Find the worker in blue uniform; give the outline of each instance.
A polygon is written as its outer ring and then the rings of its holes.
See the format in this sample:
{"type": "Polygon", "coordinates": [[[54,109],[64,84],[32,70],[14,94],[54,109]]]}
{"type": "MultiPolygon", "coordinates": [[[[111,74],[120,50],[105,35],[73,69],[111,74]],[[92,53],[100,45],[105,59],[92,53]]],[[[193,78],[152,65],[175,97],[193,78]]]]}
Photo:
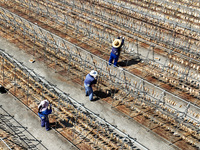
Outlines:
{"type": "Polygon", "coordinates": [[[119,36],[121,37],[119,37],[113,41],[112,46],[111,53],[110,54],[109,65],[111,65],[113,61],[114,58],[114,67],[117,67],[117,63],[120,55],[120,51],[123,44],[124,44],[124,39],[126,38],[119,36]]]}
{"type": "Polygon", "coordinates": [[[41,126],[46,128],[47,131],[51,130],[50,129],[49,124],[49,120],[48,115],[52,113],[52,107],[50,103],[50,108],[48,108],[49,104],[49,101],[48,100],[44,100],[42,101],[41,102],[38,107],[38,114],[41,120],[41,126]]]}
{"type": "Polygon", "coordinates": [[[87,73],[85,80],[84,79],[84,84],[86,95],[87,97],[88,95],[91,102],[93,99],[93,91],[92,86],[97,83],[97,79],[98,75],[97,71],[93,70],[88,74],[87,73]]]}

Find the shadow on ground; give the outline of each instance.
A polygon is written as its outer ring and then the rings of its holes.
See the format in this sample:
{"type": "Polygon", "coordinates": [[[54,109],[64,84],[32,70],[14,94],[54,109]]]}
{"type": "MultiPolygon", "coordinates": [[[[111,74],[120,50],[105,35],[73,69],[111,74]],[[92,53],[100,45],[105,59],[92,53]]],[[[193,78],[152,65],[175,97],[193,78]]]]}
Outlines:
{"type": "Polygon", "coordinates": [[[125,60],[118,62],[118,65],[122,67],[126,66],[130,66],[136,64],[137,64],[142,60],[138,58],[132,58],[134,59],[126,60],[125,60]]]}
{"type": "Polygon", "coordinates": [[[94,91],[94,95],[95,95],[100,98],[106,98],[111,96],[109,92],[108,94],[105,92],[100,90],[98,91],[94,91]]]}
{"type": "Polygon", "coordinates": [[[112,94],[114,93],[118,93],[118,90],[116,89],[109,89],[111,90],[107,90],[106,92],[100,90],[98,91],[94,91],[94,95],[97,97],[92,101],[96,101],[104,98],[111,97],[112,94]]]}
{"type": "Polygon", "coordinates": [[[69,127],[67,128],[73,127],[73,123],[75,122],[75,119],[70,117],[67,117],[67,120],[64,119],[59,121],[59,122],[50,123],[50,126],[55,129],[56,127],[56,129],[60,128],[69,127]]]}
{"type": "Polygon", "coordinates": [[[0,86],[0,93],[2,94],[7,93],[7,90],[2,86],[0,86]]]}

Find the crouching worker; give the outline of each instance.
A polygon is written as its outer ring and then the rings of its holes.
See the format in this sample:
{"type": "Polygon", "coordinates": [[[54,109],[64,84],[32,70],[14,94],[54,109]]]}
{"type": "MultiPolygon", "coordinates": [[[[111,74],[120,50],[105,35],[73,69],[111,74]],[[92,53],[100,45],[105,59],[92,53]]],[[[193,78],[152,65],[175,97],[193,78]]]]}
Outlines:
{"type": "Polygon", "coordinates": [[[117,67],[117,63],[120,55],[120,51],[123,44],[124,44],[124,39],[125,39],[123,36],[121,40],[121,37],[119,37],[113,41],[112,46],[111,53],[110,54],[109,65],[111,65],[113,61],[114,58],[114,67],[117,67]]]}
{"type": "Polygon", "coordinates": [[[47,131],[50,130],[49,124],[49,120],[48,115],[52,113],[52,108],[50,104],[50,108],[48,108],[49,104],[49,101],[48,100],[45,100],[41,101],[41,102],[38,107],[38,114],[41,120],[41,126],[46,128],[47,131]]]}
{"type": "Polygon", "coordinates": [[[85,79],[84,84],[86,95],[87,97],[88,95],[91,102],[93,99],[93,91],[92,86],[97,83],[97,79],[98,75],[97,71],[92,70],[89,74],[87,74],[85,79]]]}

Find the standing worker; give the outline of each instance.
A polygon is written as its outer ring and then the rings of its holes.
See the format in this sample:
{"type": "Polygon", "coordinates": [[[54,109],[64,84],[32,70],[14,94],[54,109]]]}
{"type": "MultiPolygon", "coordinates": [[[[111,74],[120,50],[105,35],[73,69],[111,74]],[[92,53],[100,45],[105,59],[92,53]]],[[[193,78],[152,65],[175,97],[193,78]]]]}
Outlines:
{"type": "Polygon", "coordinates": [[[117,63],[120,55],[120,51],[123,44],[124,44],[124,39],[125,39],[123,36],[121,40],[121,36],[119,37],[113,41],[112,46],[110,57],[109,61],[109,65],[111,65],[113,61],[114,58],[114,67],[117,67],[117,63]]]}
{"type": "Polygon", "coordinates": [[[38,107],[38,114],[41,120],[41,126],[46,128],[47,131],[51,130],[50,129],[49,124],[49,120],[48,115],[52,113],[52,107],[50,103],[50,109],[48,109],[49,103],[49,101],[48,100],[44,100],[42,101],[41,102],[38,107]]]}
{"type": "Polygon", "coordinates": [[[98,74],[97,71],[92,70],[88,75],[87,73],[85,80],[84,79],[84,84],[86,95],[87,97],[88,95],[91,102],[93,99],[93,91],[92,86],[97,83],[97,78],[98,74]]]}

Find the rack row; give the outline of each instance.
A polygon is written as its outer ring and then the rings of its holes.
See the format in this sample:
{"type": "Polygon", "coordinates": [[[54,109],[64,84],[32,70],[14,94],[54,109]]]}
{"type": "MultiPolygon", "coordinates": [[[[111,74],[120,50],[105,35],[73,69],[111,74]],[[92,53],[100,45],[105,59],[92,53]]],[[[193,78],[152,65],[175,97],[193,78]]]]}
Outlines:
{"type": "Polygon", "coordinates": [[[9,88],[9,91],[32,110],[37,113],[37,107],[41,100],[45,99],[49,100],[52,104],[54,108],[53,115],[49,118],[52,119],[56,125],[55,128],[59,132],[61,132],[59,126],[62,126],[62,131],[66,130],[65,134],[69,134],[68,139],[72,141],[76,145],[82,140],[86,142],[82,144],[82,146],[102,148],[115,148],[121,147],[124,149],[133,149],[135,148],[148,149],[142,145],[138,142],[121,131],[94,113],[89,110],[81,104],[74,100],[67,94],[61,91],[44,79],[31,70],[27,68],[22,64],[11,57],[7,54],[1,50],[1,84],[7,88],[9,88]],[[71,124],[68,128],[67,122],[71,124]]]}
{"type": "MultiPolygon", "coordinates": [[[[44,50],[49,51],[43,53],[43,56],[50,58],[49,55],[48,57],[50,51],[51,55],[56,56],[56,57],[60,56],[67,58],[71,58],[71,65],[75,65],[79,66],[80,62],[88,68],[95,69],[93,68],[98,69],[102,77],[107,77],[101,81],[105,81],[106,78],[112,81],[116,89],[118,88],[124,90],[124,96],[128,97],[137,96],[144,96],[144,94],[143,93],[147,91],[146,97],[147,101],[144,101],[144,98],[137,102],[137,103],[145,107],[150,102],[163,109],[166,111],[172,112],[169,110],[170,106],[166,108],[164,108],[168,105],[163,106],[157,105],[160,103],[164,103],[163,98],[162,100],[162,95],[170,94],[164,91],[164,92],[157,91],[155,95],[155,91],[151,91],[152,87],[157,89],[155,86],[149,87],[149,83],[138,78],[133,75],[131,75],[127,72],[123,70],[119,71],[109,67],[108,66],[106,62],[92,54],[87,52],[80,48],[75,46],[60,38],[48,32],[41,28],[38,28],[35,24],[29,25],[34,27],[35,31],[28,30],[32,32],[32,34],[28,35],[26,31],[26,39],[29,37],[33,42],[35,37],[38,40],[36,44],[41,45],[39,46],[43,45],[43,47],[48,46],[50,46],[44,50]],[[53,42],[48,42],[50,41],[55,41],[53,42]],[[65,47],[64,48],[65,45],[69,45],[65,47]],[[33,34],[33,33],[37,33],[38,34],[33,34]],[[160,96],[159,93],[162,93],[160,96]],[[143,101],[143,103],[140,102],[143,101]],[[137,95],[134,94],[136,93],[137,95]]],[[[24,35],[24,33],[22,29],[18,29],[18,25],[14,24],[14,22],[5,22],[11,24],[12,24],[20,35],[24,35]]],[[[180,108],[181,104],[179,110],[180,114],[187,114],[188,107],[181,107],[180,108]]],[[[184,100],[179,100],[185,103],[181,106],[188,106],[186,101],[186,104],[184,100]]],[[[192,120],[195,120],[193,115],[187,115],[189,116],[188,121],[192,116],[192,120]]],[[[28,22],[22,19],[21,18],[22,22],[20,23],[26,22],[28,25],[28,22]]],[[[120,100],[124,103],[126,102],[124,99],[120,100]]],[[[195,121],[194,124],[198,125],[198,122],[195,121]]],[[[190,109],[195,112],[192,107],[190,109]]],[[[177,109],[172,108],[172,111],[177,109]]],[[[52,60],[56,62],[57,59],[52,60]]],[[[181,118],[182,116],[177,115],[181,118]]],[[[11,25],[6,24],[9,26],[11,25]]],[[[188,105],[191,106],[193,105],[188,105]]]]}
{"type": "Polygon", "coordinates": [[[41,150],[47,150],[47,148],[28,131],[26,127],[23,126],[12,116],[1,106],[0,107],[0,143],[0,148],[7,149],[16,149],[20,150],[22,149],[41,150]]]}
{"type": "MultiPolygon", "coordinates": [[[[96,14],[91,8],[89,4],[79,3],[80,2],[75,3],[75,6],[70,6],[73,5],[69,2],[65,2],[65,5],[61,3],[55,2],[51,2],[46,3],[41,1],[35,1],[37,2],[30,1],[32,2],[27,2],[26,7],[30,10],[43,14],[52,18],[62,25],[71,26],[78,32],[83,32],[92,38],[94,36],[95,38],[105,42],[108,41],[110,44],[117,35],[117,32],[120,30],[121,33],[125,35],[127,40],[126,45],[125,51],[131,53],[135,48],[135,44],[132,42],[135,41],[128,38],[136,39],[137,36],[148,41],[151,39],[151,42],[155,41],[155,45],[156,44],[170,48],[169,46],[184,50],[187,52],[189,48],[190,53],[198,54],[198,39],[195,40],[195,37],[189,38],[192,35],[197,35],[198,38],[198,30],[197,33],[192,33],[185,30],[173,23],[169,26],[172,26],[172,29],[168,28],[169,29],[163,29],[163,22],[166,23],[165,21],[160,21],[161,25],[159,26],[153,25],[150,23],[133,18],[127,17],[127,15],[120,14],[115,18],[122,18],[126,24],[121,23],[121,27],[119,21],[115,21],[109,22],[111,19],[103,15],[98,21],[99,14],[96,14]],[[132,26],[128,27],[126,22],[130,22],[127,24],[132,26]],[[111,32],[108,26],[112,27],[111,32]],[[66,11],[71,9],[74,11],[66,11]]],[[[109,9],[101,11],[102,9],[106,9],[107,7],[100,8],[102,7],[96,5],[95,9],[97,9],[96,12],[102,11],[101,15],[105,12],[115,11],[109,9]]],[[[190,29],[194,32],[196,30],[190,29]]],[[[110,13],[115,14],[116,12],[110,13]]],[[[22,3],[24,5],[26,4],[22,3]]]]}
{"type": "MultiPolygon", "coordinates": [[[[20,92],[18,91],[20,93],[19,96],[20,97],[25,97],[25,99],[27,99],[26,96],[28,94],[28,95],[32,95],[35,98],[40,99],[44,99],[37,96],[39,95],[35,94],[33,93],[35,92],[31,92],[27,86],[23,86],[26,85],[22,83],[21,85],[16,79],[15,84],[16,84],[20,87],[23,87],[23,89],[26,89],[20,92]],[[26,93],[24,92],[29,91],[28,93],[26,95],[26,93]]],[[[63,114],[64,113],[60,114],[59,113],[55,116],[58,116],[56,117],[58,121],[59,122],[63,122],[64,119],[66,119],[66,115],[65,113],[63,114]]],[[[61,103],[60,104],[59,106],[56,102],[55,104],[56,108],[58,108],[62,110],[67,110],[59,107],[60,106],[66,106],[61,103]]],[[[8,75],[12,74],[10,72],[9,73],[5,73],[6,78],[7,77],[11,77],[8,75]]],[[[22,80],[22,72],[18,78],[22,80]]],[[[146,106],[144,102],[143,101],[142,105],[145,109],[146,106]]],[[[145,117],[149,117],[150,115],[143,113],[145,117]]],[[[37,106],[35,104],[34,106],[31,102],[31,107],[33,107],[33,108],[37,106]]],[[[44,90],[35,90],[39,93],[42,93],[40,92],[44,90]]],[[[141,112],[141,111],[141,110],[136,109],[137,112],[141,112]]],[[[30,103],[30,96],[29,97],[29,99],[28,97],[29,101],[26,103],[30,103]]],[[[66,107],[68,108],[69,107],[71,111],[71,107],[67,105],[66,107]]],[[[151,119],[155,121],[153,122],[158,122],[154,120],[157,118],[153,118],[155,119],[151,119]]],[[[70,125],[72,122],[73,121],[69,120],[70,125]]],[[[70,129],[69,133],[71,134],[72,132],[70,129]]],[[[136,103],[141,105],[141,103],[139,102],[136,103]]],[[[38,87],[38,84],[34,85],[37,87],[38,87]]],[[[148,101],[151,101],[153,100],[150,100],[148,97],[148,101]]],[[[145,112],[148,110],[143,110],[142,112],[145,111],[145,112]]],[[[24,76],[23,76],[23,78],[28,78],[24,76]]],[[[70,117],[71,119],[72,115],[70,115],[70,117]]],[[[40,86],[39,86],[40,88],[42,87],[40,86]]],[[[68,113],[67,113],[68,115],[70,114],[68,113]]],[[[6,69],[9,70],[11,69],[6,69]]],[[[79,129],[78,126],[77,128],[79,129]]],[[[16,38],[18,38],[17,36],[16,38]]],[[[8,66],[10,66],[9,64],[8,66]]],[[[33,89],[35,89],[34,87],[33,89]]],[[[50,97],[52,97],[51,95],[50,97]]],[[[47,98],[46,96],[45,98],[47,98]]],[[[31,101],[33,101],[32,99],[31,101]]],[[[40,49],[41,51],[41,48],[40,49]]],[[[74,72],[73,73],[74,75],[74,72]]],[[[13,78],[12,79],[13,81],[13,78]]]]}
{"type": "MultiPolygon", "coordinates": [[[[147,92],[143,90],[146,89],[150,89],[148,88],[143,86],[148,85],[149,85],[153,86],[151,84],[133,75],[124,70],[120,70],[120,71],[116,70],[113,68],[109,68],[107,62],[88,52],[72,44],[48,32],[43,29],[36,26],[36,25],[32,24],[36,30],[31,32],[37,33],[39,35],[34,35],[38,40],[41,46],[45,43],[49,43],[44,39],[47,39],[51,37],[51,39],[53,38],[55,42],[60,44],[53,45],[53,47],[50,47],[51,54],[62,54],[59,56],[65,56],[65,58],[71,58],[72,65],[77,63],[82,62],[82,64],[78,66],[84,65],[86,68],[91,69],[95,69],[99,72],[100,76],[104,79],[101,81],[107,81],[113,85],[116,89],[120,89],[129,95],[139,91],[140,93],[147,92]],[[60,47],[57,46],[64,45],[66,46],[66,48],[60,47]],[[63,49],[68,50],[64,53],[63,49]],[[39,33],[37,32],[40,31],[39,33]],[[72,57],[69,56],[74,56],[72,57]]],[[[156,96],[151,94],[151,92],[150,92],[146,94],[148,94],[155,98],[154,101],[159,101],[158,97],[161,97],[161,94],[157,95],[156,96]]],[[[154,86],[153,90],[154,89],[158,89],[160,88],[154,86]]],[[[167,91],[162,90],[164,94],[167,91]]],[[[49,53],[45,53],[42,55],[46,55],[49,53]]],[[[29,23],[27,21],[23,20],[27,23],[29,23]]],[[[184,100],[181,101],[185,102],[184,100]]]]}

